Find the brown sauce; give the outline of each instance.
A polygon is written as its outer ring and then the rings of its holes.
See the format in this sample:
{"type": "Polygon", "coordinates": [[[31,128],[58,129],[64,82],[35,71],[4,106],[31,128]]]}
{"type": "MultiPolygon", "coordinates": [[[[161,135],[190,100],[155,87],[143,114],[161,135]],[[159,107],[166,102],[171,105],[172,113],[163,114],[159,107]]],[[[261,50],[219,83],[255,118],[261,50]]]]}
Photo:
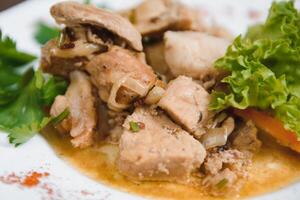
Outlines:
{"type": "MultiPolygon", "coordinates": [[[[84,149],[76,149],[71,146],[69,139],[61,136],[51,128],[48,128],[43,131],[44,136],[57,153],[57,154],[83,173],[95,180],[107,185],[112,186],[118,189],[128,192],[157,199],[176,199],[180,200],[189,199],[214,200],[220,200],[225,198],[218,198],[207,195],[201,187],[192,187],[173,183],[161,182],[154,182],[136,183],[128,180],[123,176],[119,174],[114,165],[114,161],[118,154],[116,146],[109,144],[102,143],[95,147],[84,149]]],[[[261,151],[255,155],[253,164],[250,169],[250,176],[246,184],[241,191],[240,197],[243,198],[260,195],[280,189],[300,179],[300,155],[278,145],[268,137],[260,134],[263,144],[261,151]]]]}

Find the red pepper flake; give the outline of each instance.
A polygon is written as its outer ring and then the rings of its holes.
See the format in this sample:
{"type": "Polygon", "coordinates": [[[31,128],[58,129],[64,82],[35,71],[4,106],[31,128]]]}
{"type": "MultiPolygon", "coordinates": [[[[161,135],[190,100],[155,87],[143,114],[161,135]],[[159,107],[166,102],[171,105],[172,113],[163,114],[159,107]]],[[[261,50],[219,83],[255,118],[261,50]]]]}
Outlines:
{"type": "Polygon", "coordinates": [[[140,129],[144,129],[145,128],[145,124],[142,122],[137,122],[140,129]]]}
{"type": "Polygon", "coordinates": [[[48,177],[50,174],[48,172],[44,172],[43,175],[44,177],[48,177]]]}
{"type": "Polygon", "coordinates": [[[36,172],[32,172],[31,174],[27,175],[23,181],[22,180],[21,185],[28,187],[32,187],[38,185],[40,182],[39,178],[40,179],[43,175],[42,173],[36,172]]]}
{"type": "Polygon", "coordinates": [[[33,171],[34,172],[29,172],[24,178],[16,175],[15,173],[12,173],[5,176],[0,176],[0,182],[7,184],[19,184],[23,186],[30,187],[32,187],[38,185],[40,182],[40,178],[49,176],[49,173],[47,172],[41,173],[33,171]]]}

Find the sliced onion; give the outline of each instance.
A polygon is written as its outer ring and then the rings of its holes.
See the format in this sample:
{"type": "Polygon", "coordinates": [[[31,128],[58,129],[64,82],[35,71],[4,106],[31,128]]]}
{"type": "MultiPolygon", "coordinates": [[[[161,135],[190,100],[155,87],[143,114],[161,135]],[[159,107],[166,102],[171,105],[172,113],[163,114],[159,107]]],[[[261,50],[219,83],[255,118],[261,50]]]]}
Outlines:
{"type": "Polygon", "coordinates": [[[227,118],[227,114],[223,112],[221,113],[215,118],[213,123],[210,128],[215,128],[216,127],[221,123],[227,118]]]}
{"type": "Polygon", "coordinates": [[[214,129],[210,129],[206,134],[202,136],[201,141],[205,148],[207,149],[219,146],[221,146],[225,145],[227,141],[227,137],[228,137],[224,132],[223,128],[216,128],[214,129]]]}
{"type": "Polygon", "coordinates": [[[234,119],[231,117],[229,117],[223,122],[222,127],[218,128],[215,128],[208,130],[208,132],[200,138],[202,143],[205,147],[207,149],[219,146],[222,146],[226,144],[228,136],[231,134],[234,129],[234,119]]]}
{"type": "Polygon", "coordinates": [[[149,93],[146,98],[145,101],[145,103],[149,105],[156,104],[162,97],[165,92],[166,91],[162,88],[158,86],[155,86],[149,93]]]}
{"type": "Polygon", "coordinates": [[[84,41],[80,40],[74,42],[75,46],[74,48],[66,49],[55,48],[51,50],[52,55],[59,57],[66,58],[72,58],[78,56],[82,57],[83,56],[87,57],[88,56],[100,50],[100,47],[97,45],[89,43],[85,43],[84,41]]]}
{"type": "Polygon", "coordinates": [[[149,89],[148,87],[142,84],[137,80],[134,79],[130,77],[129,76],[123,84],[123,86],[135,92],[142,97],[146,95],[149,89]]]}
{"type": "Polygon", "coordinates": [[[127,80],[128,76],[128,75],[118,80],[114,83],[110,92],[110,94],[107,103],[108,107],[113,110],[118,112],[128,107],[130,105],[125,104],[121,104],[116,102],[117,93],[120,88],[124,83],[127,80]]]}

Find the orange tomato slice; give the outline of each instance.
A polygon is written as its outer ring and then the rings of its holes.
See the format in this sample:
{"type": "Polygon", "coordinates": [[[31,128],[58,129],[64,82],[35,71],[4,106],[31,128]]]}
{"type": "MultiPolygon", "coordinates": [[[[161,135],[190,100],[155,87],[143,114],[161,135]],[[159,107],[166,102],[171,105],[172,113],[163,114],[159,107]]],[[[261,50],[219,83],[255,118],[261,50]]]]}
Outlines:
{"type": "Polygon", "coordinates": [[[241,110],[235,109],[234,112],[237,115],[245,119],[249,119],[253,121],[259,129],[260,129],[269,134],[277,140],[281,145],[286,146],[300,153],[300,141],[297,140],[297,137],[295,133],[291,131],[286,130],[283,125],[281,121],[275,118],[264,112],[258,111],[254,109],[249,109],[241,110]]]}

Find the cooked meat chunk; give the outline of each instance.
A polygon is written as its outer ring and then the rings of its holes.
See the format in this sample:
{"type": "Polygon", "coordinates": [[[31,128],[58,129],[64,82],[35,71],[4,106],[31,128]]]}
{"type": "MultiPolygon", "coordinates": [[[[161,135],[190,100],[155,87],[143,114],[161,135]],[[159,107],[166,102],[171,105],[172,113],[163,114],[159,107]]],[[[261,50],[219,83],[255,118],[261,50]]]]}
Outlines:
{"type": "Polygon", "coordinates": [[[126,41],[127,44],[132,48],[138,51],[142,51],[143,47],[141,41],[141,36],[138,31],[134,28],[132,24],[130,23],[124,18],[115,13],[89,5],[82,4],[74,2],[61,2],[63,3],[58,3],[51,7],[51,14],[54,18],[58,24],[64,24],[69,27],[85,25],[90,25],[97,28],[101,29],[103,28],[114,34],[122,39],[126,41]]]}
{"type": "Polygon", "coordinates": [[[185,182],[190,180],[189,179],[191,172],[200,167],[206,155],[205,150],[201,143],[200,143],[165,116],[165,115],[157,113],[152,110],[145,108],[137,108],[131,116],[128,116],[124,123],[124,130],[119,144],[120,152],[118,163],[118,167],[121,173],[135,180],[150,180],[173,181],[185,182]],[[138,132],[133,132],[130,123],[138,123],[143,125],[138,132]]]}
{"type": "Polygon", "coordinates": [[[144,62],[129,51],[116,46],[114,46],[107,52],[94,57],[91,61],[86,67],[87,70],[91,76],[93,83],[97,86],[99,90],[99,94],[102,100],[108,103],[109,108],[118,111],[127,108],[134,99],[138,97],[144,97],[154,84],[156,80],[156,76],[151,68],[144,62]]]}
{"type": "Polygon", "coordinates": [[[198,123],[204,122],[208,116],[208,106],[210,99],[209,95],[200,85],[195,82],[191,78],[183,76],[179,76],[168,84],[166,91],[160,100],[158,105],[168,113],[173,120],[184,127],[188,131],[193,132],[197,129],[198,123]]]}
{"type": "Polygon", "coordinates": [[[75,2],[63,2],[54,5],[51,9],[51,13],[57,23],[66,25],[58,39],[52,40],[45,45],[42,50],[42,54],[41,67],[43,71],[68,78],[69,73],[74,70],[84,70],[86,65],[94,56],[107,51],[109,47],[116,45],[137,51],[142,51],[141,34],[128,21],[117,14],[91,6],[77,3],[75,2]]]}
{"type": "Polygon", "coordinates": [[[241,152],[237,150],[230,150],[232,149],[229,150],[221,151],[210,154],[206,159],[204,166],[207,173],[212,174],[216,174],[225,167],[228,167],[233,170],[240,171],[242,170],[242,166],[244,166],[244,159],[246,158],[244,154],[241,152]]]}
{"type": "Polygon", "coordinates": [[[202,79],[208,76],[217,77],[220,72],[213,67],[213,63],[219,58],[224,55],[229,44],[227,40],[209,35],[204,33],[187,31],[185,32],[173,32],[169,31],[164,34],[165,48],[165,60],[169,67],[169,69],[174,76],[184,75],[192,77],[198,79],[202,79]]]}
{"type": "Polygon", "coordinates": [[[251,163],[251,161],[247,154],[244,153],[237,150],[233,150],[229,150],[221,151],[209,154],[204,163],[204,168],[206,177],[204,178],[203,183],[207,188],[209,188],[212,195],[220,196],[221,195],[231,195],[235,194],[239,191],[245,180],[248,176],[248,170],[247,166],[251,163]]]}
{"type": "Polygon", "coordinates": [[[257,129],[253,123],[252,121],[248,121],[241,126],[235,131],[236,133],[236,135],[232,143],[233,147],[241,151],[248,151],[253,153],[257,152],[260,148],[261,146],[261,142],[257,137],[257,129]]]}
{"type": "Polygon", "coordinates": [[[93,136],[95,131],[96,125],[96,117],[95,98],[92,94],[92,86],[91,82],[89,78],[84,72],[75,71],[70,74],[71,83],[68,88],[64,96],[57,96],[51,108],[50,113],[51,116],[57,116],[67,108],[71,112],[67,119],[64,119],[60,125],[59,130],[63,132],[69,132],[73,139],[71,141],[74,146],[83,148],[88,146],[92,144],[93,140],[93,136]]]}
{"type": "Polygon", "coordinates": [[[133,23],[143,36],[153,36],[162,35],[164,31],[169,30],[191,30],[195,23],[198,23],[198,12],[191,8],[189,8],[175,1],[171,0],[145,0],[132,11],[130,15],[131,22],[133,23]]]}
{"type": "Polygon", "coordinates": [[[157,42],[159,43],[152,44],[145,46],[145,51],[146,59],[149,65],[153,68],[155,72],[157,72],[161,74],[167,74],[168,70],[168,66],[165,61],[164,54],[164,46],[163,42],[157,42]]]}
{"type": "Polygon", "coordinates": [[[85,56],[81,56],[67,57],[62,56],[63,52],[62,54],[58,54],[54,51],[58,51],[56,39],[52,39],[43,46],[42,51],[41,63],[40,65],[42,70],[45,72],[65,77],[68,77],[70,73],[71,72],[75,70],[83,70],[83,66],[85,66],[89,59],[85,56]]]}

